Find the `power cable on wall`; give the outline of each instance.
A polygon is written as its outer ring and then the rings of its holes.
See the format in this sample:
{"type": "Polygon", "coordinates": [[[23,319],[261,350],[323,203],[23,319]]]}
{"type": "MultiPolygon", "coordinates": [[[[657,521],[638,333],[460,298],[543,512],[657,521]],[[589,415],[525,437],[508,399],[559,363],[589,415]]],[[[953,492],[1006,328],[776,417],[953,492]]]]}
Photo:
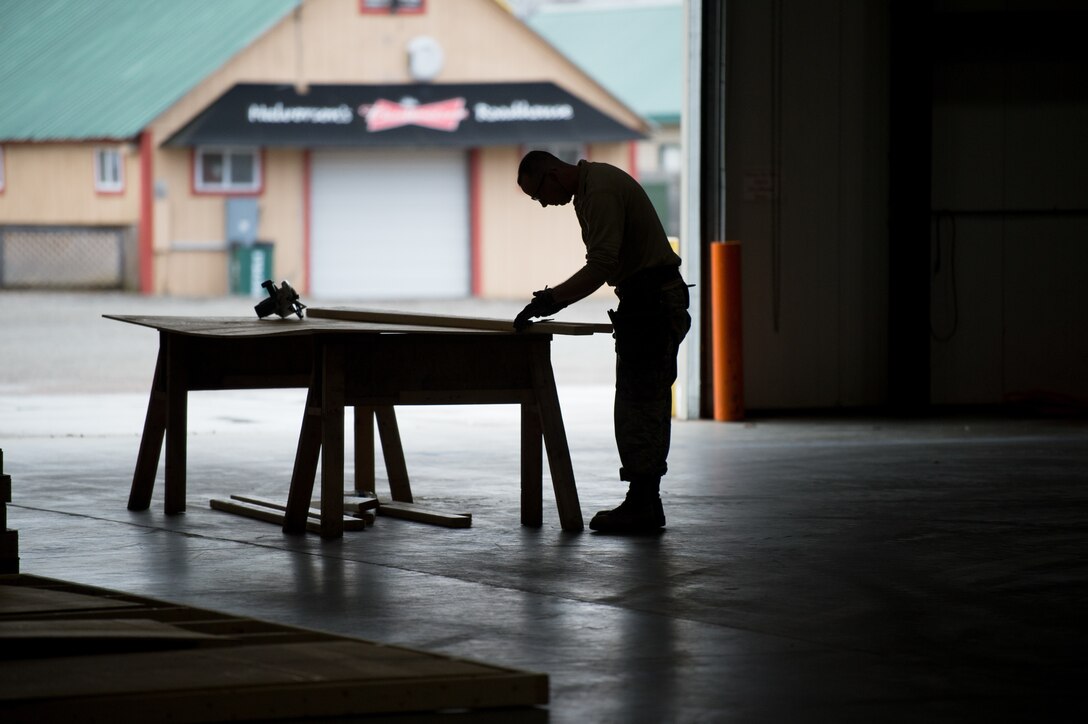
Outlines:
{"type": "Polygon", "coordinates": [[[934,249],[931,276],[934,281],[943,275],[948,279],[945,283],[950,304],[952,319],[948,329],[942,333],[936,330],[931,315],[930,322],[930,332],[935,341],[943,343],[950,341],[958,331],[959,319],[959,308],[957,270],[957,218],[998,218],[1004,220],[1010,218],[1079,218],[1088,217],[1088,208],[1023,208],[1019,209],[941,209],[932,211],[934,249]]]}
{"type": "Polygon", "coordinates": [[[932,279],[935,283],[942,274],[942,269],[945,243],[942,234],[942,219],[947,218],[950,229],[950,237],[947,242],[948,254],[947,289],[949,289],[952,320],[949,329],[943,334],[936,331],[933,319],[932,310],[930,316],[930,334],[935,341],[942,343],[950,341],[955,335],[958,330],[959,319],[957,279],[956,274],[956,220],[954,215],[937,213],[933,215],[935,248],[933,257],[932,279]]]}
{"type": "Polygon", "coordinates": [[[772,17],[771,122],[772,187],[771,200],[771,258],[772,315],[773,329],[776,333],[780,330],[781,308],[781,243],[781,205],[780,200],[782,121],[782,58],[783,54],[782,31],[782,0],[774,0],[772,7],[772,17]]]}

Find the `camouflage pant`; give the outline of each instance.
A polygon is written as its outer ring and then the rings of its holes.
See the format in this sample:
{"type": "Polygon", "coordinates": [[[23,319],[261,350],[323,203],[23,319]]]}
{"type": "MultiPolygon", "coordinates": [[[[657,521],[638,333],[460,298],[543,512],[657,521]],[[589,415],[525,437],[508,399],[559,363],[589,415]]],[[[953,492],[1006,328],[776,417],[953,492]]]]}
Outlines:
{"type": "Polygon", "coordinates": [[[672,386],[677,374],[677,350],[692,324],[688,313],[689,295],[687,286],[679,279],[661,289],[623,294],[616,312],[611,312],[617,357],[614,419],[616,440],[622,467],[620,471],[621,481],[656,481],[666,473],[671,437],[672,386]]]}

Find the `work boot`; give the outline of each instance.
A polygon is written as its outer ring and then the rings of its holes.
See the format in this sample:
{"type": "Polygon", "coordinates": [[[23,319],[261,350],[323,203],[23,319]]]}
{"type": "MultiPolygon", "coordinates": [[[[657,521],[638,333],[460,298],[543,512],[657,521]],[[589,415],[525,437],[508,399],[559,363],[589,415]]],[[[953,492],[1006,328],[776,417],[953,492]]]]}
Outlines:
{"type": "Polygon", "coordinates": [[[590,522],[589,527],[601,533],[622,534],[643,534],[656,532],[665,526],[666,521],[661,500],[657,493],[650,496],[637,494],[633,491],[629,491],[624,501],[617,508],[598,512],[590,522]]]}

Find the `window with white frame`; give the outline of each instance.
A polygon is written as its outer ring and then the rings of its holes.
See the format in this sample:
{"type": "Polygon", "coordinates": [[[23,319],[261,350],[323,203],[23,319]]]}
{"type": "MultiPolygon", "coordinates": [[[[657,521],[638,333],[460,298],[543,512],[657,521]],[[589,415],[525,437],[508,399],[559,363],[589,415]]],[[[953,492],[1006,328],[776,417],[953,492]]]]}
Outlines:
{"type": "Polygon", "coordinates": [[[660,146],[659,153],[659,161],[662,172],[672,175],[679,174],[682,169],[682,163],[683,159],[681,146],[679,144],[665,143],[660,146]]]}
{"type": "Polygon", "coordinates": [[[94,165],[95,187],[96,191],[108,193],[117,193],[123,191],[124,183],[122,159],[120,149],[116,147],[99,147],[94,150],[94,165]]]}
{"type": "Polygon", "coordinates": [[[194,188],[199,192],[252,192],[259,191],[261,187],[261,169],[260,156],[256,148],[242,147],[201,147],[196,150],[194,168],[194,188]]]}

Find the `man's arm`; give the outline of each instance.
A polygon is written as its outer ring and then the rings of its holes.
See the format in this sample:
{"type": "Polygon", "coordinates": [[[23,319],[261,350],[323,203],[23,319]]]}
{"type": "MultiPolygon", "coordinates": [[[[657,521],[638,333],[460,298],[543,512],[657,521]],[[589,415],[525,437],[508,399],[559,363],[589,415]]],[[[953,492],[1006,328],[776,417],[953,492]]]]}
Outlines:
{"type": "Polygon", "coordinates": [[[623,205],[619,197],[612,193],[597,193],[583,203],[579,215],[583,240],[587,249],[585,265],[557,287],[534,292],[534,298],[515,319],[514,326],[519,332],[529,327],[532,318],[550,316],[593,293],[605,283],[617,267],[624,222],[623,205]]]}
{"type": "Polygon", "coordinates": [[[608,277],[610,271],[601,265],[588,262],[585,266],[557,287],[536,291],[533,299],[515,319],[514,326],[520,332],[528,327],[532,318],[550,316],[556,314],[564,308],[586,297],[602,286],[608,277]]]}
{"type": "Polygon", "coordinates": [[[568,305],[587,297],[602,286],[614,272],[619,262],[619,252],[623,235],[624,215],[622,200],[615,193],[599,192],[587,198],[581,207],[580,219],[583,241],[587,249],[585,266],[553,290],[553,295],[557,302],[568,305]]]}
{"type": "Polygon", "coordinates": [[[564,306],[568,306],[590,295],[602,286],[607,280],[610,270],[597,265],[587,263],[584,267],[574,274],[570,278],[551,290],[554,301],[564,306]]]}

